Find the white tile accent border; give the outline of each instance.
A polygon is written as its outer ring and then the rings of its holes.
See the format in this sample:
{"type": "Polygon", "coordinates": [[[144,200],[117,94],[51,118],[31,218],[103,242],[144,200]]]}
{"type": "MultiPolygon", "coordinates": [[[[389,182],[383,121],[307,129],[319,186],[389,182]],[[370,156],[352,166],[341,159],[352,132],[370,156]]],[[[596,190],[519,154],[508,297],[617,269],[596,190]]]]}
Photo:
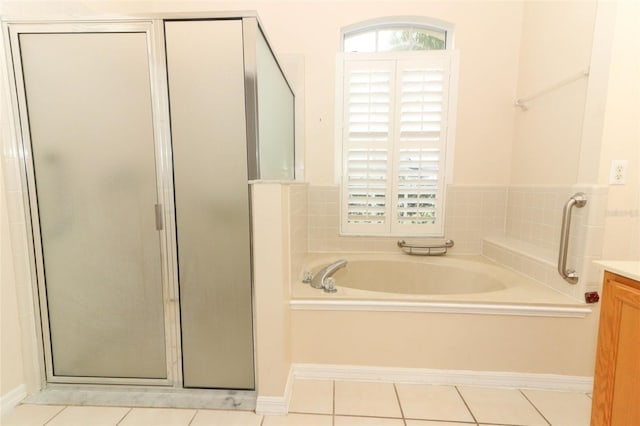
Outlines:
{"type": "Polygon", "coordinates": [[[294,365],[292,365],[289,372],[283,396],[257,396],[256,403],[255,413],[259,415],[287,415],[288,413],[290,403],[292,394],[293,382],[295,378],[294,365]]]}
{"type": "Polygon", "coordinates": [[[457,370],[446,370],[363,366],[345,365],[315,364],[293,364],[293,375],[299,379],[362,381],[441,385],[458,385],[488,387],[565,391],[584,392],[591,392],[593,385],[593,377],[530,373],[481,371],[457,370]]]}
{"type": "Polygon", "coordinates": [[[1,403],[0,410],[0,417],[3,417],[12,411],[26,396],[26,388],[24,384],[23,384],[10,391],[6,394],[0,398],[1,403]]]}

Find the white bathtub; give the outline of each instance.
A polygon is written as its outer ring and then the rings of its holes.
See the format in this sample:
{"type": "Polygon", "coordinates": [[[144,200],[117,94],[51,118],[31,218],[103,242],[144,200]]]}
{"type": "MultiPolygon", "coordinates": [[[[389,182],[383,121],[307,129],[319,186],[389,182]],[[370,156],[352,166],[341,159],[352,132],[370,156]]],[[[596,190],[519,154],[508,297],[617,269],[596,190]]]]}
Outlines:
{"type": "Polygon", "coordinates": [[[559,375],[584,377],[586,390],[593,370],[592,359],[584,354],[594,351],[597,316],[592,314],[590,306],[507,269],[503,268],[480,256],[417,257],[405,255],[328,253],[308,255],[304,269],[316,271],[342,257],[350,263],[335,274],[337,293],[330,294],[301,282],[302,272],[292,285],[290,304],[292,358],[296,364],[327,367],[341,379],[378,379],[385,368],[432,384],[431,371],[444,372],[442,376],[448,381],[453,371],[471,378],[474,384],[483,383],[485,375],[493,380],[504,380],[511,387],[538,386],[532,382],[519,382],[513,378],[532,374],[545,376],[540,380],[553,380],[559,375]],[[349,375],[360,368],[371,369],[374,373],[360,378],[349,375]]]}
{"type": "Polygon", "coordinates": [[[434,295],[483,293],[504,290],[510,285],[509,281],[500,279],[493,267],[482,263],[457,260],[452,261],[440,259],[429,261],[373,260],[356,259],[350,261],[346,267],[337,271],[333,276],[337,286],[368,291],[387,293],[394,293],[414,295],[434,295]]]}
{"type": "MultiPolygon", "coordinates": [[[[316,289],[298,279],[293,284],[291,306],[295,309],[330,307],[367,306],[371,308],[378,306],[383,310],[393,308],[398,311],[403,306],[413,310],[446,310],[447,306],[453,308],[447,312],[480,312],[484,313],[527,312],[536,315],[548,314],[563,316],[584,316],[591,311],[588,306],[529,278],[500,266],[481,256],[456,256],[422,257],[399,254],[326,254],[313,254],[308,257],[303,270],[315,272],[338,259],[347,259],[348,265],[333,275],[336,281],[337,293],[326,293],[321,289],[316,289]]],[[[298,277],[304,276],[302,270],[298,277]]]]}

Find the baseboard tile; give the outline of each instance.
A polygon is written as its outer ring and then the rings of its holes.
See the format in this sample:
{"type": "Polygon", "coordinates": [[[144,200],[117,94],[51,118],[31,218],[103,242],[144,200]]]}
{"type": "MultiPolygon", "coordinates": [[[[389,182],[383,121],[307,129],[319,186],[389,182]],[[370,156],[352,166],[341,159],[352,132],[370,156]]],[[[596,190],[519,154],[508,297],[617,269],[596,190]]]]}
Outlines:
{"type": "Polygon", "coordinates": [[[593,377],[532,373],[480,371],[458,370],[447,370],[408,368],[378,367],[342,365],[317,364],[293,364],[293,377],[300,379],[365,381],[418,384],[451,385],[549,390],[584,392],[591,392],[593,385],[593,377]]]}
{"type": "Polygon", "coordinates": [[[287,415],[292,394],[293,382],[295,377],[294,372],[294,368],[293,364],[290,368],[283,396],[258,396],[256,400],[256,407],[255,412],[259,415],[287,415]]]}
{"type": "Polygon", "coordinates": [[[6,394],[0,398],[0,418],[6,415],[12,411],[26,396],[26,388],[24,384],[23,384],[10,391],[6,394]]]}

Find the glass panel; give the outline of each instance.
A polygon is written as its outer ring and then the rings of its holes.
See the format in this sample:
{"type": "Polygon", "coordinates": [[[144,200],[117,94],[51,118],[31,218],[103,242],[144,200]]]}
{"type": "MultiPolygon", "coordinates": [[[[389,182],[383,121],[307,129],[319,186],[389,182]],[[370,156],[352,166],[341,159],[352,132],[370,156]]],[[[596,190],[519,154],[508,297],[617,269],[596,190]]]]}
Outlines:
{"type": "Polygon", "coordinates": [[[241,20],[215,21],[170,21],[165,25],[172,131],[181,310],[184,387],[249,389],[254,388],[249,197],[247,163],[242,26],[241,20]]]}
{"type": "Polygon", "coordinates": [[[344,44],[344,52],[376,52],[376,31],[371,31],[367,32],[345,35],[344,44]]]}
{"type": "Polygon", "coordinates": [[[294,97],[269,47],[261,32],[258,37],[257,48],[257,69],[258,125],[258,140],[260,164],[260,179],[290,180],[294,179],[294,97]]]}
{"type": "Polygon", "coordinates": [[[441,31],[436,29],[407,27],[403,26],[401,27],[389,27],[363,32],[345,35],[344,44],[344,52],[375,52],[398,51],[423,50],[444,50],[446,47],[446,31],[441,31]]]}
{"type": "Polygon", "coordinates": [[[401,28],[396,28],[386,29],[378,31],[378,51],[399,51],[422,50],[441,50],[445,49],[445,37],[447,33],[433,30],[406,27],[401,28]]]}
{"type": "Polygon", "coordinates": [[[144,33],[118,33],[24,34],[19,37],[28,107],[45,272],[54,375],[66,376],[166,378],[166,367],[159,235],[155,227],[154,205],[157,201],[150,86],[146,38],[144,33]]]}

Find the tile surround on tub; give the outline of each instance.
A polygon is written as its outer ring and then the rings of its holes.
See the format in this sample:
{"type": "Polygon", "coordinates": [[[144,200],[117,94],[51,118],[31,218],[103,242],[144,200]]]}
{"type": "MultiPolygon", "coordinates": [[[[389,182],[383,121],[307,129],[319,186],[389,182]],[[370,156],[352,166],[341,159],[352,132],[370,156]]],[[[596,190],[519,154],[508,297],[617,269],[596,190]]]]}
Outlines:
{"type": "MultiPolygon", "coordinates": [[[[507,190],[507,186],[448,185],[447,190],[445,224],[446,230],[446,238],[453,239],[456,245],[450,252],[454,254],[481,254],[482,240],[484,235],[504,232],[507,190]]],[[[309,251],[314,252],[352,251],[381,252],[397,252],[396,243],[399,237],[365,237],[340,235],[339,186],[309,186],[308,191],[309,251]]]]}
{"type": "Polygon", "coordinates": [[[582,301],[586,291],[600,291],[602,273],[592,266],[592,261],[601,258],[604,236],[604,222],[607,203],[607,186],[593,186],[513,186],[509,188],[506,222],[506,235],[487,236],[483,243],[483,255],[518,272],[522,273],[562,293],[582,301]],[[571,225],[567,266],[579,272],[580,279],[577,285],[568,285],[557,273],[557,262],[563,210],[564,206],[571,196],[577,192],[584,192],[587,196],[587,206],[573,209],[571,225]]]}
{"type": "MultiPolygon", "coordinates": [[[[604,225],[608,188],[604,186],[584,186],[526,185],[506,186],[484,185],[447,185],[445,222],[446,238],[455,240],[455,247],[450,250],[450,254],[482,254],[497,262],[517,271],[578,300],[582,300],[584,291],[599,290],[601,272],[591,265],[592,261],[600,258],[604,236],[604,225]],[[586,192],[588,201],[586,208],[573,210],[568,258],[568,265],[581,273],[581,282],[576,286],[568,286],[556,273],[563,206],[575,192],[586,192]]],[[[398,237],[365,237],[340,235],[339,186],[311,186],[296,190],[302,192],[306,190],[306,223],[303,217],[304,206],[293,207],[304,199],[302,195],[296,197],[297,203],[292,202],[293,240],[292,246],[302,247],[305,243],[309,252],[397,252],[396,243],[398,237]],[[306,241],[299,235],[305,223],[307,227],[306,241]]],[[[294,252],[292,271],[294,279],[300,274],[298,253],[294,252]]]]}
{"type": "MultiPolygon", "coordinates": [[[[520,186],[510,186],[508,190],[506,221],[506,235],[511,238],[525,241],[537,246],[558,252],[563,208],[569,198],[577,192],[585,192],[587,196],[587,205],[583,208],[573,210],[572,228],[577,230],[581,227],[588,226],[603,227],[607,201],[607,187],[601,186],[543,186],[524,185],[520,186]]],[[[572,235],[584,236],[583,232],[576,232],[572,235]]]]}
{"type": "Polygon", "coordinates": [[[309,245],[308,238],[309,234],[308,199],[308,184],[288,184],[289,194],[290,241],[291,263],[291,279],[296,280],[302,269],[304,257],[307,255],[309,245]]]}

